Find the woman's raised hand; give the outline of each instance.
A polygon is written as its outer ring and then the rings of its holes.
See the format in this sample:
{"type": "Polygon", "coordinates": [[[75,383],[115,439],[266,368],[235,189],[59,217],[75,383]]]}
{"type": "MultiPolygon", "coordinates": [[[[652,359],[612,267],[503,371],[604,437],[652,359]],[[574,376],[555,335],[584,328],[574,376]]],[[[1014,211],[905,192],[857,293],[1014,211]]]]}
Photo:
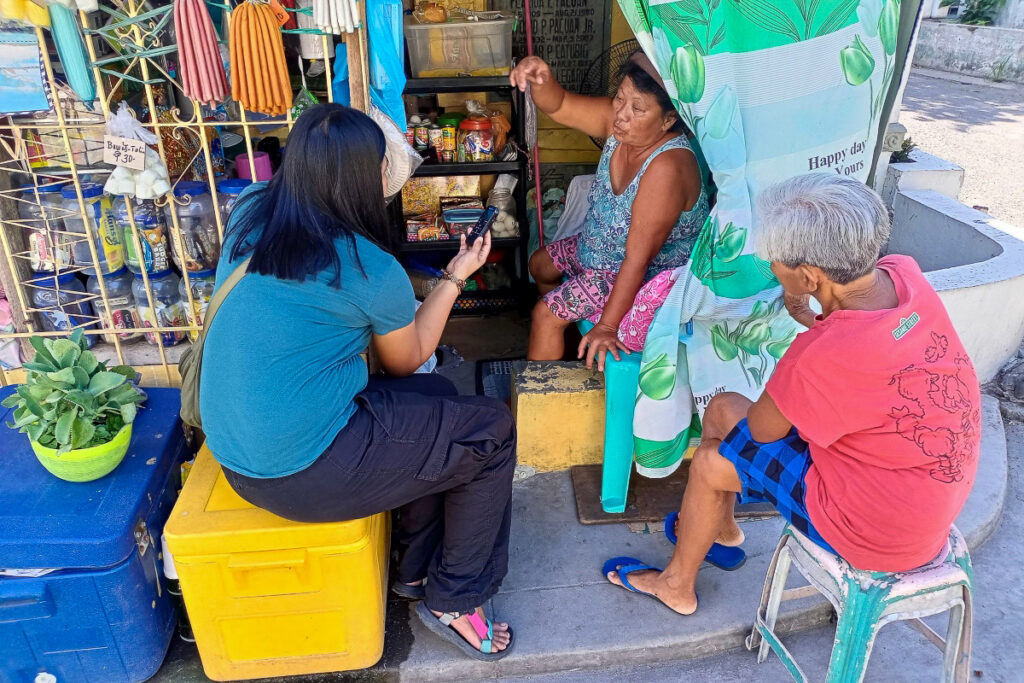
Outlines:
{"type": "Polygon", "coordinates": [[[447,269],[454,277],[465,281],[484,265],[491,249],[491,232],[489,231],[481,238],[476,239],[472,245],[467,245],[465,233],[460,238],[460,251],[449,263],[447,269]]]}
{"type": "Polygon", "coordinates": [[[525,91],[528,83],[532,83],[538,85],[542,85],[548,82],[552,79],[552,74],[549,65],[541,58],[534,56],[529,56],[520,61],[510,74],[509,78],[512,85],[521,91],[525,91]]]}

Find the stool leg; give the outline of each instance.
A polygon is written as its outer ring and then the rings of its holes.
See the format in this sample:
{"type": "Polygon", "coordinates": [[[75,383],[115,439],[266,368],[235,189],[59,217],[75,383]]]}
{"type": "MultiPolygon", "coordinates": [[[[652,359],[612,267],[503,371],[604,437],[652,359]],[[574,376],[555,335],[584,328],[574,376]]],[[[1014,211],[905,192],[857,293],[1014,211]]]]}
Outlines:
{"type": "MultiPolygon", "coordinates": [[[[779,554],[778,564],[773,577],[765,611],[762,628],[773,634],[775,626],[791,564],[791,556],[788,548],[782,547],[779,554]]],[[[763,663],[767,657],[771,645],[767,639],[763,639],[758,650],[758,663],[763,663]]]]}
{"type": "Polygon", "coordinates": [[[846,605],[839,615],[832,654],[825,683],[858,683],[863,680],[877,630],[877,619],[880,613],[880,605],[888,591],[878,587],[871,587],[866,590],[860,588],[853,579],[847,578],[848,596],[846,605]]]}
{"type": "Polygon", "coordinates": [[[964,616],[965,610],[963,604],[959,603],[952,606],[948,613],[948,624],[943,651],[943,683],[954,683],[956,671],[962,643],[962,632],[964,625],[964,616]]]}
{"type": "MultiPolygon", "coordinates": [[[[964,604],[961,610],[960,621],[956,650],[956,656],[953,663],[952,679],[958,683],[967,683],[970,679],[970,661],[972,652],[973,630],[973,617],[972,594],[970,585],[965,585],[963,589],[964,604]]],[[[947,635],[947,650],[951,647],[947,635]]]]}
{"type": "Polygon", "coordinates": [[[640,367],[639,362],[629,359],[616,362],[610,355],[606,358],[605,373],[606,405],[605,416],[605,434],[601,497],[602,509],[608,513],[621,513],[625,510],[634,454],[633,422],[640,367]]]}

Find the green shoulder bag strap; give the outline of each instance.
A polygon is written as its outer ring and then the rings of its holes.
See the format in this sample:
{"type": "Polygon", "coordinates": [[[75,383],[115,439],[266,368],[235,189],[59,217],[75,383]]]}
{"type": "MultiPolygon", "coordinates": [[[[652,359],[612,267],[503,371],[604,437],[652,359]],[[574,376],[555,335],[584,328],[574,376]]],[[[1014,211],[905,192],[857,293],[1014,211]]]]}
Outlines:
{"type": "Polygon", "coordinates": [[[251,259],[251,256],[237,266],[221,287],[212,297],[205,315],[204,324],[197,339],[180,357],[178,368],[181,378],[181,405],[180,416],[186,425],[201,429],[202,423],[199,406],[200,382],[203,350],[207,333],[219,307],[230,292],[245,274],[251,259]]]}

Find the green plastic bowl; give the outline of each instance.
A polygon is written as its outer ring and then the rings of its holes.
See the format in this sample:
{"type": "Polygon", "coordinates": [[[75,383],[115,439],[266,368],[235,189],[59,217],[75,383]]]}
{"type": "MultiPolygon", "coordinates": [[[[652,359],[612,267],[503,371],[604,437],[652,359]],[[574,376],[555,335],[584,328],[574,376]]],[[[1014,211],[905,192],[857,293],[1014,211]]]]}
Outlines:
{"type": "Polygon", "coordinates": [[[117,467],[123,459],[129,447],[132,433],[132,424],[123,427],[112,440],[104,444],[84,449],[73,450],[59,456],[56,449],[47,448],[33,441],[31,445],[39,461],[47,470],[60,479],[71,482],[89,482],[107,475],[117,467]]]}

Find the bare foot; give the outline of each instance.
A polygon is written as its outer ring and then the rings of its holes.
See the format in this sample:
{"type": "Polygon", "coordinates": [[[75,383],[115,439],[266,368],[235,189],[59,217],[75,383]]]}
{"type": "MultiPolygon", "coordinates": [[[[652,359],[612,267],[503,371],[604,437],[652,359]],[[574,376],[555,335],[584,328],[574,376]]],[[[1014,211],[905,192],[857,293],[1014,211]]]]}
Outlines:
{"type": "Polygon", "coordinates": [[[404,586],[417,587],[421,586],[425,583],[426,579],[422,579],[412,582],[402,582],[404,586]]]}
{"type": "MultiPolygon", "coordinates": [[[[461,616],[450,624],[465,640],[478,649],[480,648],[482,641],[467,616],[461,616]]],[[[507,648],[511,640],[508,623],[502,622],[492,622],[492,645],[491,652],[498,652],[507,648]]],[[[481,618],[485,618],[482,606],[475,609],[481,618]]],[[[435,617],[441,617],[442,613],[435,610],[430,610],[435,617]]]]}
{"type": "Polygon", "coordinates": [[[722,531],[715,541],[721,545],[731,547],[738,547],[744,542],[745,538],[744,533],[734,519],[731,523],[722,531]]]}
{"type": "MultiPolygon", "coordinates": [[[[693,590],[680,592],[671,588],[663,577],[664,573],[654,570],[637,570],[629,573],[629,582],[636,589],[652,594],[672,610],[684,616],[692,615],[697,609],[697,596],[693,590]]],[[[624,587],[617,571],[607,573],[607,579],[616,586],[624,587]]]]}
{"type": "MultiPolygon", "coordinates": [[[[730,528],[725,529],[720,533],[715,542],[728,547],[740,547],[745,540],[745,535],[734,519],[730,528]]],[[[678,518],[675,523],[674,532],[678,538],[678,518]]]]}

